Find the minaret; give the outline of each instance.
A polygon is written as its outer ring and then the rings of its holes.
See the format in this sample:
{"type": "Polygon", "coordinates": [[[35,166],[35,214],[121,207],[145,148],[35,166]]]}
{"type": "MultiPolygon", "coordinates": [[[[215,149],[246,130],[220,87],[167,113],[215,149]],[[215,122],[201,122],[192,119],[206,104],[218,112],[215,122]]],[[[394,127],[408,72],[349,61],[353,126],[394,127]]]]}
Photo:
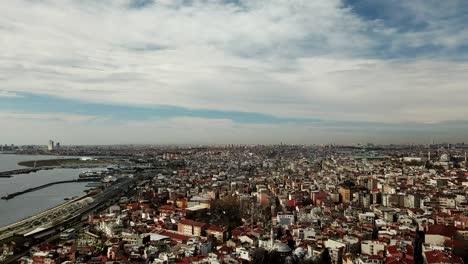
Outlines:
{"type": "Polygon", "coordinates": [[[251,227],[253,230],[254,226],[254,203],[252,200],[251,207],[251,227]]]}
{"type": "MultiPolygon", "coordinates": [[[[273,222],[271,218],[270,221],[271,225],[270,236],[270,248],[273,249],[274,243],[274,235],[273,222]]],[[[274,203],[271,207],[271,211],[272,219],[275,216],[276,206],[274,203]]]]}
{"type": "Polygon", "coordinates": [[[432,152],[428,151],[428,161],[432,160],[431,159],[431,153],[432,152]]]}
{"type": "Polygon", "coordinates": [[[273,249],[274,243],[274,234],[273,223],[271,223],[270,238],[270,248],[273,249]]]}

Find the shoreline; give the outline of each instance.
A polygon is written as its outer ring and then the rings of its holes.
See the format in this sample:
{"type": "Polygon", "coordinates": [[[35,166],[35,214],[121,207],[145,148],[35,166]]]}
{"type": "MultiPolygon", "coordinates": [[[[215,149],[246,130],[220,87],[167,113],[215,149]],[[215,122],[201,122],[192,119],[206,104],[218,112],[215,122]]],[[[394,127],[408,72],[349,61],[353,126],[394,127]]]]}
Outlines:
{"type": "Polygon", "coordinates": [[[101,166],[106,166],[114,164],[111,160],[96,159],[90,160],[82,160],[78,158],[65,158],[63,159],[54,159],[38,160],[22,161],[17,163],[17,165],[32,168],[64,168],[85,167],[94,166],[92,167],[101,166]]]}
{"type": "MultiPolygon", "coordinates": [[[[34,218],[36,218],[44,215],[48,213],[49,212],[61,207],[72,203],[86,198],[87,197],[91,197],[86,193],[79,196],[74,199],[66,201],[65,200],[61,203],[51,207],[43,210],[35,214],[32,214],[28,216],[26,216],[18,220],[8,224],[1,226],[0,224],[0,233],[3,231],[13,227],[16,226],[20,225],[34,218]]],[[[3,240],[1,239],[0,239],[1,242],[3,240]]]]}

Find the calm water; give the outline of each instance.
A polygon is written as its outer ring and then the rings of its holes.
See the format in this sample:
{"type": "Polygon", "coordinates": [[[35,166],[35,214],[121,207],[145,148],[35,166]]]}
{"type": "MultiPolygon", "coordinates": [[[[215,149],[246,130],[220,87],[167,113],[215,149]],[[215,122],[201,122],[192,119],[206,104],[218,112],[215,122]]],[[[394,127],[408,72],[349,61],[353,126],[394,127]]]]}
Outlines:
{"type": "MultiPolygon", "coordinates": [[[[64,202],[64,198],[74,196],[83,195],[86,183],[70,183],[57,185],[50,187],[16,197],[10,200],[0,200],[0,226],[4,226],[58,205],[64,202]]],[[[52,182],[60,180],[69,180],[78,178],[78,174],[86,169],[56,169],[50,170],[39,171],[35,173],[15,175],[13,178],[0,178],[0,197],[10,193],[52,182]]],[[[16,164],[21,161],[59,158],[55,156],[40,156],[18,155],[0,154],[0,171],[22,168],[16,164]]]]}

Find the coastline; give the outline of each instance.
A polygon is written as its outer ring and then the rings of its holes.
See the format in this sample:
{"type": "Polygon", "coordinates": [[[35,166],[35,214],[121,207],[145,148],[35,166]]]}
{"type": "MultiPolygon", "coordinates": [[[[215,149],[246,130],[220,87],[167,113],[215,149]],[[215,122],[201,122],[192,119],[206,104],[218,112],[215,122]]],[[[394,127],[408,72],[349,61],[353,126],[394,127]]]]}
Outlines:
{"type": "Polygon", "coordinates": [[[86,160],[82,160],[78,158],[65,158],[63,159],[57,159],[35,160],[17,162],[19,166],[34,168],[40,168],[44,167],[49,168],[67,168],[86,167],[93,166],[91,167],[102,166],[106,166],[114,164],[111,160],[102,160],[98,159],[86,160]]]}

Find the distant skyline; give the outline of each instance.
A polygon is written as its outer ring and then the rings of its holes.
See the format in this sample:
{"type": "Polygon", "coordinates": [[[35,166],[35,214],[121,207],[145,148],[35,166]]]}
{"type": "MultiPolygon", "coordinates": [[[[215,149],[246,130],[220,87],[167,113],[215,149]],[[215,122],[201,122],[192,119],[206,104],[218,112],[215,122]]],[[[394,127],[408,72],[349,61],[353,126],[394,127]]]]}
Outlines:
{"type": "Polygon", "coordinates": [[[282,142],[290,144],[365,143],[393,143],[468,142],[468,0],[396,0],[384,1],[362,0],[49,0],[0,1],[0,123],[0,143],[27,144],[46,144],[52,137],[65,144],[273,144],[282,142]]]}

